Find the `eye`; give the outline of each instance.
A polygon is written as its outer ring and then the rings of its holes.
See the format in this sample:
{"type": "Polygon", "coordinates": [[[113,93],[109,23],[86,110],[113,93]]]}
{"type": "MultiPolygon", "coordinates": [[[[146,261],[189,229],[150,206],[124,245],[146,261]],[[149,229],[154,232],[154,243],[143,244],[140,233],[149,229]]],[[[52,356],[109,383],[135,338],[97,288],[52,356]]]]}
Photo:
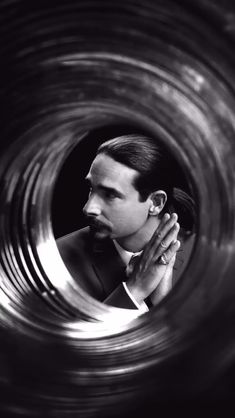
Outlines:
{"type": "Polygon", "coordinates": [[[116,192],[110,191],[105,191],[104,194],[106,199],[112,200],[113,199],[117,197],[118,196],[114,193],[116,192]]]}

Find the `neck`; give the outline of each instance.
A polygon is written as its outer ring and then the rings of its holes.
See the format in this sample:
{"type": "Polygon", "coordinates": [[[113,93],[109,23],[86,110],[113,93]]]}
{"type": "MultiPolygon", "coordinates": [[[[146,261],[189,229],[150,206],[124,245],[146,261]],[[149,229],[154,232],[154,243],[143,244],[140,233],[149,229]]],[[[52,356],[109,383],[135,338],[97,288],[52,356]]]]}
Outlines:
{"type": "Polygon", "coordinates": [[[137,252],[142,250],[149,241],[158,226],[160,221],[157,216],[151,216],[143,227],[133,234],[129,235],[129,236],[117,238],[116,240],[122,248],[128,251],[133,252],[137,252]]]}

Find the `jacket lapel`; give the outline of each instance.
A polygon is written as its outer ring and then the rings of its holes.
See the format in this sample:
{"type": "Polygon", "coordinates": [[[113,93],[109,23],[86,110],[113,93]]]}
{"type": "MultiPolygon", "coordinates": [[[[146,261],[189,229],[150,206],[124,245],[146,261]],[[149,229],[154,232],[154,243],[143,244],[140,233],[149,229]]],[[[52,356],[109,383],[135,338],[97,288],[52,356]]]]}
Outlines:
{"type": "Polygon", "coordinates": [[[95,242],[94,243],[92,251],[92,259],[93,267],[99,279],[103,286],[105,297],[109,295],[121,282],[126,280],[125,269],[126,267],[115,247],[111,239],[107,239],[107,240],[95,242]]]}

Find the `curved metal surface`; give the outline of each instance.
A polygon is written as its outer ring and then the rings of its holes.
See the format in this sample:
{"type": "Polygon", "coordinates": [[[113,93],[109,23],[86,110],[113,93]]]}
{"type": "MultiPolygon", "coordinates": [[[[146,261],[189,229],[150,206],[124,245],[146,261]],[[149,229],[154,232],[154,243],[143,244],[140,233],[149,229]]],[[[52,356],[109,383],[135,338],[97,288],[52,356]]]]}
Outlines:
{"type": "Polygon", "coordinates": [[[108,1],[57,1],[52,3],[11,0],[1,2],[0,11],[3,34],[1,38],[1,100],[2,106],[0,179],[1,183],[0,312],[0,332],[1,336],[0,367],[1,408],[4,415],[21,416],[76,417],[119,416],[165,399],[192,399],[209,388],[215,378],[234,361],[234,332],[231,325],[234,319],[235,215],[235,143],[234,51],[235,11],[232,2],[206,1],[121,1],[115,4],[108,1]],[[54,184],[66,156],[89,130],[113,123],[130,123],[145,129],[162,139],[185,169],[198,202],[198,218],[197,239],[192,258],[179,284],[157,308],[137,319],[133,312],[108,307],[90,298],[72,281],[59,256],[51,226],[51,202],[54,184]]]}

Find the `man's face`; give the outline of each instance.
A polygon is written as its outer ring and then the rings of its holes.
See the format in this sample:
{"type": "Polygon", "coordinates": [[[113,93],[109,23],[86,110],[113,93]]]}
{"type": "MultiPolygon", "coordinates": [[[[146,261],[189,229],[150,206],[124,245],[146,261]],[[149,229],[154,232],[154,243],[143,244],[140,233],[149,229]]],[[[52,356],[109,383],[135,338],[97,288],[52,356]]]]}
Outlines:
{"type": "Polygon", "coordinates": [[[104,238],[108,237],[115,239],[128,237],[138,233],[144,228],[149,216],[149,209],[151,202],[150,197],[144,202],[139,201],[139,193],[134,186],[134,180],[138,173],[137,171],[126,166],[116,161],[110,157],[101,153],[96,157],[91,166],[88,174],[86,178],[90,185],[90,191],[87,203],[82,210],[88,218],[91,229],[97,238],[104,238]]]}

